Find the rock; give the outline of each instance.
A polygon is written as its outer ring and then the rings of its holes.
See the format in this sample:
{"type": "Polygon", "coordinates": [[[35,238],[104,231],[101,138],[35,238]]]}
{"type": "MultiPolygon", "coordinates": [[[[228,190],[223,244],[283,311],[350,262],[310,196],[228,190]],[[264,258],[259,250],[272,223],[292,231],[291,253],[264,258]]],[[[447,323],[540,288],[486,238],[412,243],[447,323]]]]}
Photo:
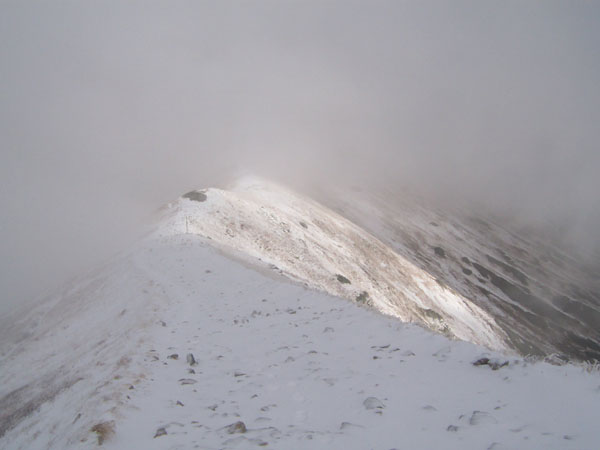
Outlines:
{"type": "Polygon", "coordinates": [[[225,427],[226,432],[230,434],[242,433],[246,433],[247,429],[243,421],[239,421],[225,427]]]}
{"type": "Polygon", "coordinates": [[[190,200],[191,201],[199,202],[203,202],[207,200],[207,195],[202,191],[194,190],[182,195],[182,197],[190,200]]]}
{"type": "Polygon", "coordinates": [[[197,361],[195,359],[193,354],[192,353],[188,353],[186,357],[186,360],[188,364],[192,366],[197,365],[197,361]]]}
{"type": "Polygon", "coordinates": [[[161,427],[157,429],[155,434],[154,437],[155,438],[165,435],[167,435],[167,432],[165,428],[163,427],[161,427]]]}
{"type": "Polygon", "coordinates": [[[433,248],[436,255],[437,256],[442,257],[440,258],[445,258],[446,254],[444,249],[438,246],[437,246],[433,248]]]}
{"type": "Polygon", "coordinates": [[[197,381],[193,379],[185,378],[181,379],[180,378],[179,383],[182,385],[186,385],[195,384],[197,381]]]}
{"type": "Polygon", "coordinates": [[[178,400],[176,403],[176,405],[184,407],[183,406],[185,405],[180,401],[178,400]]]}
{"type": "Polygon", "coordinates": [[[503,367],[508,366],[509,362],[507,360],[503,361],[498,360],[494,359],[495,360],[491,360],[488,362],[488,366],[493,370],[497,370],[503,367]]]}
{"type": "Polygon", "coordinates": [[[449,425],[447,428],[447,431],[452,432],[457,432],[458,430],[458,426],[453,425],[449,425]]]}
{"type": "Polygon", "coordinates": [[[487,365],[493,370],[497,370],[503,367],[508,366],[509,362],[508,360],[491,359],[486,357],[482,357],[471,363],[475,366],[480,366],[487,365]]]}
{"type": "Polygon", "coordinates": [[[337,274],[336,277],[337,281],[338,281],[343,284],[351,284],[351,281],[347,278],[344,276],[340,274],[337,274]]]}
{"type": "Polygon", "coordinates": [[[167,355],[167,359],[179,360],[177,359],[179,358],[178,354],[172,354],[168,356],[167,355]]]}
{"type": "Polygon", "coordinates": [[[368,397],[368,398],[364,400],[363,404],[367,410],[380,410],[385,408],[385,405],[378,399],[374,397],[368,397]]]}
{"type": "Polygon", "coordinates": [[[357,302],[362,303],[369,303],[370,299],[368,292],[364,291],[363,291],[357,295],[356,300],[357,302]]]}
{"type": "Polygon", "coordinates": [[[487,365],[489,362],[489,358],[485,357],[482,357],[473,362],[472,364],[475,366],[487,365]]]}

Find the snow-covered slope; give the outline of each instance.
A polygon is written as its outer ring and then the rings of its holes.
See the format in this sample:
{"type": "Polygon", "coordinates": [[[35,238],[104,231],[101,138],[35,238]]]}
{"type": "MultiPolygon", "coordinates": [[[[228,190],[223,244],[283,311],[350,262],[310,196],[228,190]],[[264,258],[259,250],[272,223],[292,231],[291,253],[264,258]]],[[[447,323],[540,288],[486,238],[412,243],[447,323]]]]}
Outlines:
{"type": "Polygon", "coordinates": [[[243,179],[227,190],[213,189],[191,193],[179,201],[167,226],[173,233],[190,233],[202,235],[219,244],[270,263],[281,272],[314,288],[361,303],[372,305],[378,310],[407,322],[416,322],[449,336],[481,344],[493,349],[505,349],[506,336],[491,315],[449,287],[441,284],[432,276],[353,223],[329,209],[278,185],[252,177],[243,179]]]}
{"type": "Polygon", "coordinates": [[[0,369],[0,449],[95,448],[101,435],[103,447],[124,449],[311,448],[381,449],[400,448],[487,448],[592,449],[597,447],[597,418],[600,413],[600,377],[575,366],[554,366],[515,359],[497,371],[471,364],[486,352],[473,344],[453,340],[376,313],[371,309],[291,283],[265,264],[250,260],[234,260],[220,253],[201,237],[163,228],[134,250],[43,301],[39,307],[2,330],[0,369]]]}
{"type": "Polygon", "coordinates": [[[475,216],[466,211],[442,209],[414,196],[356,189],[352,190],[330,190],[312,194],[319,200],[374,235],[400,255],[488,313],[508,337],[508,344],[521,353],[542,356],[552,355],[562,360],[600,360],[600,261],[585,264],[535,234],[511,231],[498,225],[488,217],[475,216]]]}

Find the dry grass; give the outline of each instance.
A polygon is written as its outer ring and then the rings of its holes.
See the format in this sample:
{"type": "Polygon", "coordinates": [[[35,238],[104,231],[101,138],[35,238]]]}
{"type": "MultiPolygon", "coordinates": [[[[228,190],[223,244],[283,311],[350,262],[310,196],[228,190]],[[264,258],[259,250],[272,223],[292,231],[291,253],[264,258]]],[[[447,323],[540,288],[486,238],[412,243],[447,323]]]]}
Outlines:
{"type": "Polygon", "coordinates": [[[92,427],[90,431],[97,433],[98,444],[101,445],[115,433],[115,421],[108,421],[106,422],[98,423],[92,427]]]}

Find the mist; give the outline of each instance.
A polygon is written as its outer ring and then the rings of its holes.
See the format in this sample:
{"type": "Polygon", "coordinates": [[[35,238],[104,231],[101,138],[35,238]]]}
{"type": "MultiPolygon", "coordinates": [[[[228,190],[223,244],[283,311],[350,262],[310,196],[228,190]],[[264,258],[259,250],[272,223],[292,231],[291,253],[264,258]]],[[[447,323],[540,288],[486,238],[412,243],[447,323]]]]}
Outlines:
{"type": "Polygon", "coordinates": [[[241,170],[299,186],[341,184],[385,186],[396,193],[410,186],[444,202],[467,202],[521,223],[554,229],[565,243],[586,251],[600,248],[599,141],[600,107],[600,6],[594,2],[521,2],[265,1],[248,2],[1,2],[0,16],[0,312],[9,311],[124,248],[144,233],[157,208],[193,188],[223,184],[241,170]]]}

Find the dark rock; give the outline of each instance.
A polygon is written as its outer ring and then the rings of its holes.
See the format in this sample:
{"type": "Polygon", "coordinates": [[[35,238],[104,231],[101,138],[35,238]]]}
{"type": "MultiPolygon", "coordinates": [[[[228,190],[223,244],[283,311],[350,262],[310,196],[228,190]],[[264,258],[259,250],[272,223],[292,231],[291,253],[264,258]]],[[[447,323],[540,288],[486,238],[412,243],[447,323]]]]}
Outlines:
{"type": "Polygon", "coordinates": [[[493,370],[498,370],[501,368],[509,365],[509,361],[505,360],[504,361],[496,359],[491,359],[486,357],[482,357],[471,363],[475,366],[480,366],[487,365],[493,370]]]}
{"type": "Polygon", "coordinates": [[[178,354],[172,354],[168,356],[167,355],[167,359],[179,360],[177,359],[179,358],[178,354]]]}
{"type": "Polygon", "coordinates": [[[340,274],[338,274],[337,273],[336,278],[340,283],[345,284],[351,284],[351,281],[347,278],[344,276],[340,274]]]}
{"type": "Polygon", "coordinates": [[[186,357],[186,360],[188,364],[192,366],[197,365],[197,361],[195,359],[193,354],[192,353],[188,353],[186,357]]]}
{"type": "Polygon", "coordinates": [[[356,297],[356,301],[360,303],[368,303],[370,298],[368,292],[364,291],[363,291],[356,297]]]}
{"type": "Polygon", "coordinates": [[[186,385],[195,384],[197,381],[193,379],[185,378],[181,379],[180,378],[179,383],[182,385],[186,385]]]}
{"type": "Polygon", "coordinates": [[[186,198],[192,201],[200,202],[204,202],[207,198],[206,194],[200,191],[190,191],[181,197],[186,198]]]}
{"type": "Polygon", "coordinates": [[[473,364],[475,366],[487,365],[489,362],[489,358],[483,357],[481,358],[480,358],[471,364],[473,364]]]}
{"type": "Polygon", "coordinates": [[[436,255],[437,256],[442,257],[440,258],[445,258],[446,254],[444,249],[438,246],[437,246],[433,248],[436,255]]]}
{"type": "Polygon", "coordinates": [[[453,425],[449,425],[447,428],[447,431],[452,432],[457,432],[458,430],[458,426],[453,425]]]}
{"type": "Polygon", "coordinates": [[[168,434],[165,428],[163,427],[161,427],[157,429],[155,434],[154,437],[155,438],[168,434]]]}

